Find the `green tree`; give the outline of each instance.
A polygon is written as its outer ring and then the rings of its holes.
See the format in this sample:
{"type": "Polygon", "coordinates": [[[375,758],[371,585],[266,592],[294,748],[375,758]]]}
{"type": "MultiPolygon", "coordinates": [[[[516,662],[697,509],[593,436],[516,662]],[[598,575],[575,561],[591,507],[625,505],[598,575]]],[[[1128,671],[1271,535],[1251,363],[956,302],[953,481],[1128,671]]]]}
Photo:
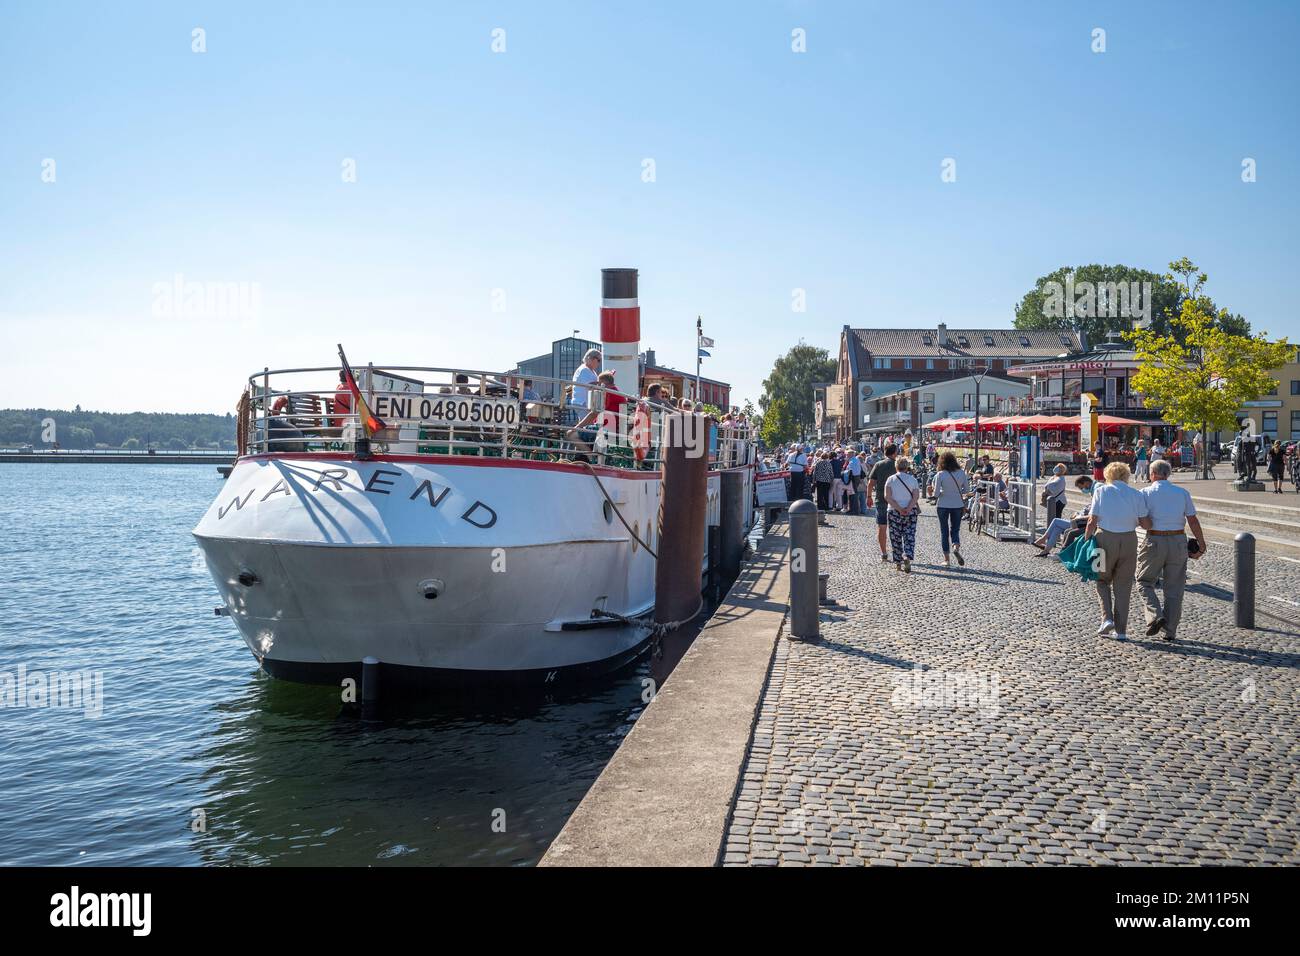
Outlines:
{"type": "Polygon", "coordinates": [[[1133,327],[1133,318],[1119,315],[1121,305],[1127,303],[1129,313],[1149,313],[1153,327],[1161,331],[1168,331],[1169,315],[1176,311],[1179,297],[1177,287],[1156,273],[1121,265],[1090,264],[1078,267],[1062,267],[1040,278],[1015,307],[1014,326],[1018,329],[1068,329],[1082,334],[1090,347],[1106,342],[1107,333],[1123,333],[1133,327]],[[1150,301],[1146,298],[1143,283],[1149,283],[1150,301]]]}
{"type": "Polygon", "coordinates": [[[765,445],[771,448],[793,440],[798,436],[798,427],[790,413],[788,402],[782,397],[777,397],[770,402],[762,419],[760,435],[765,445]]]}
{"type": "Polygon", "coordinates": [[[827,350],[811,346],[801,341],[777,360],[769,377],[763,381],[764,393],[759,402],[765,416],[770,416],[776,399],[785,399],[787,412],[794,424],[797,434],[804,434],[813,428],[815,419],[813,384],[835,380],[838,363],[829,357],[827,350]]]}
{"type": "MultiPolygon", "coordinates": [[[[1105,343],[1109,333],[1125,334],[1134,327],[1135,319],[1149,319],[1149,328],[1160,334],[1178,337],[1183,333],[1173,321],[1180,313],[1183,300],[1188,294],[1186,285],[1178,283],[1173,276],[1127,266],[1090,264],[1078,267],[1063,267],[1040,278],[1015,307],[1014,326],[1019,329],[1070,329],[1083,335],[1090,347],[1105,343]],[[1125,303],[1129,315],[1120,314],[1125,303]]],[[[1245,336],[1250,334],[1249,322],[1242,316],[1218,309],[1210,302],[1210,314],[1224,331],[1245,336]]]]}
{"type": "MultiPolygon", "coordinates": [[[[1170,332],[1163,334],[1153,329],[1137,329],[1124,336],[1135,348],[1140,366],[1131,381],[1132,388],[1143,395],[1147,404],[1160,410],[1164,419],[1185,429],[1199,429],[1207,451],[1210,431],[1236,430],[1238,413],[1245,402],[1257,400],[1280,383],[1268,373],[1287,362],[1295,349],[1284,339],[1272,343],[1263,332],[1253,337],[1227,331],[1231,318],[1224,309],[1216,315],[1212,301],[1201,292],[1208,277],[1185,257],[1170,264],[1169,282],[1180,276],[1181,300],[1179,314],[1172,319],[1170,332]]],[[[1208,469],[1208,455],[1202,455],[1203,477],[1208,469]]]]}

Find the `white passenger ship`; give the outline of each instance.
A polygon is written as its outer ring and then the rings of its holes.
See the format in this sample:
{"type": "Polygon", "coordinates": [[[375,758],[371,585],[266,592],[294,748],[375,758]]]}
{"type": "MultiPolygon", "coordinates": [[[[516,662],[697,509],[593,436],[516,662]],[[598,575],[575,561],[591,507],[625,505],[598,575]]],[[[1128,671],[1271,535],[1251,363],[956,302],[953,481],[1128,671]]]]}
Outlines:
{"type": "MultiPolygon", "coordinates": [[[[618,668],[643,651],[651,631],[643,622],[654,608],[662,456],[656,427],[632,431],[605,426],[574,433],[575,408],[527,399],[521,375],[473,370],[369,365],[354,372],[355,394],[344,389],[341,367],[264,371],[251,377],[239,413],[240,454],[223,488],[194,531],[228,613],[261,666],[275,677],[324,682],[355,674],[366,657],[429,677],[518,679],[546,684],[563,677],[618,668]]],[[[606,368],[616,366],[618,383],[636,382],[639,323],[635,270],[605,270],[602,330],[606,368]]],[[[721,469],[742,469],[749,501],[754,449],[747,433],[708,425],[708,510],[716,524],[721,469]]],[[[633,400],[621,420],[655,425],[664,412],[633,400]]],[[[604,389],[595,389],[597,408],[603,407],[604,389]]],[[[568,382],[554,382],[557,397],[568,382]]]]}

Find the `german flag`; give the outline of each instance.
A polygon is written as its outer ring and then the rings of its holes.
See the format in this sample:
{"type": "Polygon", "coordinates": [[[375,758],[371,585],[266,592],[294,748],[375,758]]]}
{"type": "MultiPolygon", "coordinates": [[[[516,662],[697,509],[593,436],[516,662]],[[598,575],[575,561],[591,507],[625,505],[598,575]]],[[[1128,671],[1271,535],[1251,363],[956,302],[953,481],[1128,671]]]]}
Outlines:
{"type": "Polygon", "coordinates": [[[354,407],[362,423],[368,437],[385,428],[385,423],[374,415],[369,408],[358,385],[340,343],[338,349],[345,384],[352,396],[354,407]]]}

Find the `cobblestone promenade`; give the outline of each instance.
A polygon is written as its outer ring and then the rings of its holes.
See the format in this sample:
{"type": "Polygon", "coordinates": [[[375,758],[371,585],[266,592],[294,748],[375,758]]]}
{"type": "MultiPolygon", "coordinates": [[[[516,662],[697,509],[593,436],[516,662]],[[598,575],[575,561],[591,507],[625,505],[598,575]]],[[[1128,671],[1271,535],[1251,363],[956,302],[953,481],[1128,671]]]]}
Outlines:
{"type": "Polygon", "coordinates": [[[1300,864],[1300,564],[1260,556],[1260,611],[1255,631],[1237,630],[1222,582],[1230,576],[1231,554],[1221,545],[1195,563],[1177,645],[1146,637],[1136,587],[1127,642],[1094,635],[1099,619],[1094,589],[1025,544],[966,538],[967,568],[943,568],[933,507],[928,507],[918,530],[917,560],[909,576],[880,561],[872,518],[829,516],[832,527],[821,529],[821,570],[831,572],[829,594],[838,603],[822,613],[822,640],[812,644],[780,640],[723,855],[725,864],[1300,864]]]}

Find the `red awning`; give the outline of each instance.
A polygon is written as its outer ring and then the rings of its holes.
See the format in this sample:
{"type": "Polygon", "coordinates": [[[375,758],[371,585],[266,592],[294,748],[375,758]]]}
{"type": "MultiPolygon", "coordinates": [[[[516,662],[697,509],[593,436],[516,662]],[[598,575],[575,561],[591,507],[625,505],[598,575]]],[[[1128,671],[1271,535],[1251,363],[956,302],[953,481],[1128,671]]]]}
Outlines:
{"type": "Polygon", "coordinates": [[[1039,415],[1031,415],[1024,418],[1021,423],[1025,427],[1037,429],[1079,428],[1079,419],[1065,416],[1039,415]]]}
{"type": "Polygon", "coordinates": [[[1102,414],[1098,416],[1098,420],[1099,426],[1139,426],[1147,423],[1122,417],[1102,414]]]}

